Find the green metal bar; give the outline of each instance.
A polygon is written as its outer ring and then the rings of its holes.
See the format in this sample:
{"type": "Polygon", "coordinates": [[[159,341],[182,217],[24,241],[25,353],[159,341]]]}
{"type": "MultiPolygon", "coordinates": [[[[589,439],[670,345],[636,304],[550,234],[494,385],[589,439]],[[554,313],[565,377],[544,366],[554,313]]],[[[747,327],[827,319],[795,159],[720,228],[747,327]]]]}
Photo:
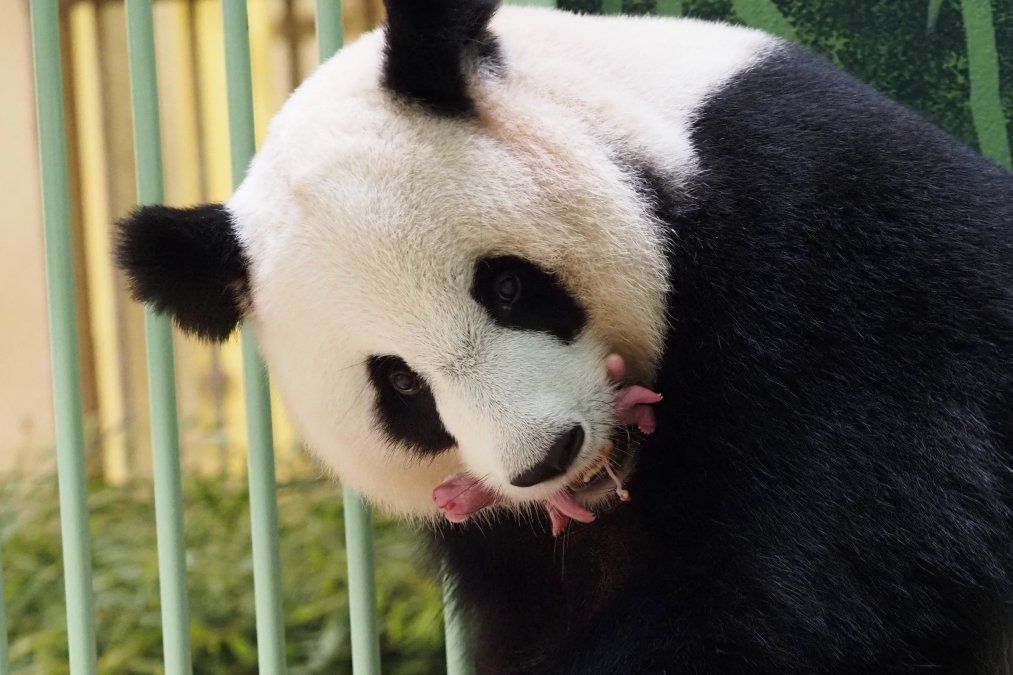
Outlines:
{"type": "Polygon", "coordinates": [[[371,515],[368,507],[355,492],[345,489],[343,494],[351,631],[353,672],[357,675],[377,675],[381,672],[378,624],[376,613],[376,600],[371,515]]]}
{"type": "MultiPolygon", "coordinates": [[[[375,574],[371,514],[369,508],[359,496],[349,489],[343,489],[343,495],[347,566],[348,570],[349,599],[353,672],[357,675],[380,675],[379,631],[376,610],[375,574]]],[[[320,62],[327,60],[343,46],[343,25],[340,0],[316,0],[316,26],[318,57],[320,62]]]]}
{"type": "Polygon", "coordinates": [[[737,16],[747,25],[758,28],[792,41],[797,41],[795,29],[774,3],[770,0],[732,0],[732,6],[737,16]]]}
{"type": "MultiPolygon", "coordinates": [[[[171,675],[186,675],[192,672],[184,538],[172,328],[168,317],[156,314],[149,306],[145,313],[146,340],[158,560],[165,672],[171,675]]],[[[152,8],[152,0],[126,0],[126,7],[138,203],[145,205],[161,203],[164,198],[152,8]]]]}
{"type": "Polygon", "coordinates": [[[444,575],[443,591],[444,623],[446,650],[447,675],[473,675],[474,667],[468,647],[468,641],[461,614],[457,609],[450,585],[446,575],[444,575]]]}
{"type": "Polygon", "coordinates": [[[680,16],[683,11],[682,0],[657,0],[655,8],[655,14],[662,16],[680,16]]]}
{"type": "Polygon", "coordinates": [[[343,47],[343,31],[342,4],[341,0],[316,0],[316,33],[318,57],[318,61],[322,63],[343,47]]]}
{"type": "Polygon", "coordinates": [[[261,360],[253,333],[244,327],[242,333],[242,355],[247,422],[248,446],[248,472],[253,551],[259,672],[268,675],[283,675],[286,671],[284,625],[281,585],[272,418],[267,373],[261,360]]]}
{"type": "Polygon", "coordinates": [[[88,520],[79,368],[78,364],[75,287],[72,252],[71,219],[62,84],[58,0],[30,0],[33,41],[44,221],[52,371],[55,414],[56,448],[67,616],[70,671],[75,675],[96,674],[96,658],[90,540],[88,520]]]}
{"type": "Polygon", "coordinates": [[[11,675],[8,650],[8,641],[4,597],[4,581],[3,572],[2,549],[0,549],[0,675],[11,675]]]}
{"type": "MultiPolygon", "coordinates": [[[[280,675],[286,672],[285,645],[278,538],[276,489],[271,406],[267,372],[260,358],[253,334],[245,326],[242,331],[242,354],[248,442],[248,470],[254,575],[259,672],[266,675],[280,675]]],[[[232,175],[234,187],[241,183],[255,150],[247,8],[245,0],[222,0],[224,26],[228,108],[232,175]]]]}
{"type": "Polygon", "coordinates": [[[990,0],[962,0],[961,6],[967,46],[970,87],[970,105],[980,151],[995,162],[1007,168],[1013,168],[1013,162],[1007,130],[1007,124],[999,92],[999,67],[992,10],[990,0]]]}

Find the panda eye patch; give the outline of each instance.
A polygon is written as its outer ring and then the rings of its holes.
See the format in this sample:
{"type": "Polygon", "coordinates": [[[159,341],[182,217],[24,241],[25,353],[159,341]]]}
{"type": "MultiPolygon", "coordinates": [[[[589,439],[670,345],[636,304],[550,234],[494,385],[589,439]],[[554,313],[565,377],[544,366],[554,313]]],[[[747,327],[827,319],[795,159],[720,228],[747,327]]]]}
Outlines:
{"type": "Polygon", "coordinates": [[[366,362],[368,376],[375,393],[374,415],[378,426],[391,442],[421,456],[435,456],[452,447],[456,442],[444,426],[438,412],[434,395],[423,377],[410,367],[402,358],[392,355],[375,355],[368,358],[366,362]]]}
{"type": "Polygon", "coordinates": [[[522,258],[515,256],[483,257],[476,262],[471,292],[472,297],[484,307],[494,321],[500,325],[509,328],[547,333],[567,343],[572,342],[586,323],[586,312],[554,274],[522,258]]]}

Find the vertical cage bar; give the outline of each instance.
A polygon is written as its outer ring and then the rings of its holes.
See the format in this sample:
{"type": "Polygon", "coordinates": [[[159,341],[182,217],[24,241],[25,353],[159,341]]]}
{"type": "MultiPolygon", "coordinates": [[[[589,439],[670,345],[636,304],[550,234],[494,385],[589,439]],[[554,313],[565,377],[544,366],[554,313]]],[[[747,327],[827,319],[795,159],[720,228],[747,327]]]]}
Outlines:
{"type": "MultiPolygon", "coordinates": [[[[181,483],[172,330],[168,317],[155,314],[149,306],[145,311],[145,320],[157,544],[165,672],[171,675],[184,675],[192,672],[183,524],[181,483]]],[[[160,204],[164,198],[164,193],[152,9],[152,0],[126,0],[126,11],[138,203],[142,205],[160,204]]]]}
{"type": "Polygon", "coordinates": [[[444,617],[444,629],[445,635],[447,675],[473,675],[474,667],[468,647],[467,635],[461,613],[455,605],[451,583],[444,573],[443,593],[444,617]]]}
{"type": "Polygon", "coordinates": [[[79,366],[78,367],[75,286],[72,253],[71,221],[61,67],[58,0],[32,0],[30,5],[33,42],[43,204],[52,373],[55,414],[57,464],[66,602],[70,671],[75,675],[96,673],[96,660],[90,542],[88,522],[79,366]]]}
{"type": "Polygon", "coordinates": [[[378,624],[377,620],[373,547],[370,510],[362,498],[352,491],[345,489],[343,495],[351,632],[353,674],[358,675],[379,675],[381,671],[378,624]]]}
{"type": "Polygon", "coordinates": [[[267,373],[260,358],[253,334],[244,327],[242,333],[242,363],[247,422],[248,446],[248,472],[254,575],[259,672],[266,675],[281,675],[286,672],[284,626],[281,586],[277,515],[275,467],[272,435],[273,431],[267,373]]]}
{"type": "MultiPolygon", "coordinates": [[[[279,675],[286,672],[284,631],[278,539],[275,467],[270,395],[267,374],[259,355],[253,334],[245,326],[242,331],[242,355],[248,441],[248,471],[253,554],[259,672],[268,675],[279,675]]],[[[233,186],[240,185],[254,153],[255,145],[247,8],[245,0],[224,0],[222,6],[224,27],[230,147],[233,186]]]]}
{"type": "Polygon", "coordinates": [[[11,675],[8,650],[8,638],[6,620],[4,597],[5,590],[4,583],[2,553],[2,548],[0,548],[0,675],[11,675]]]}
{"type": "Polygon", "coordinates": [[[318,61],[322,63],[343,47],[343,33],[342,0],[316,0],[316,32],[318,61]]]}
{"type": "MultiPolygon", "coordinates": [[[[357,675],[380,675],[379,635],[376,608],[375,577],[371,514],[369,508],[359,496],[349,489],[344,489],[343,493],[346,552],[348,571],[349,598],[353,672],[357,675]]],[[[316,33],[319,62],[323,62],[339,50],[343,44],[343,26],[340,0],[316,0],[316,33]]]]}

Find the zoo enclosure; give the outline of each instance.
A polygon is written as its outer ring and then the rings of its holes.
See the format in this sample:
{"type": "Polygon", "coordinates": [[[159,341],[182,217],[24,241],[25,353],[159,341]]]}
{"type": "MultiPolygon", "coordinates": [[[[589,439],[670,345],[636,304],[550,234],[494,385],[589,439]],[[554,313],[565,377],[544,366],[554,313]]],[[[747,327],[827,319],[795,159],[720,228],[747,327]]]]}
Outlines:
{"type": "MultiPolygon", "coordinates": [[[[70,662],[72,673],[96,673],[95,625],[87,510],[71,229],[71,211],[61,70],[58,0],[31,0],[43,193],[58,467],[70,662]]],[[[178,428],[172,330],[168,320],[148,311],[145,318],[164,659],[166,673],[186,673],[192,671],[184,551],[178,428]]],[[[284,629],[281,609],[271,405],[266,376],[250,334],[243,332],[242,342],[259,666],[263,673],[284,673],[284,629]]],[[[137,192],[139,204],[161,203],[164,193],[155,64],[152,0],[126,0],[137,192]]],[[[1009,144],[998,89],[993,20],[989,0],[963,0],[961,7],[968,44],[971,111],[980,147],[997,162],[1010,166],[1009,144]]],[[[358,673],[380,672],[373,576],[370,514],[360,499],[348,491],[344,494],[354,670],[358,673]]],[[[252,98],[246,0],[222,0],[232,181],[238,184],[254,151],[252,98]]],[[[316,0],[316,28],[319,59],[325,59],[342,45],[340,0],[316,0]]],[[[795,37],[793,28],[770,0],[737,0],[732,3],[741,19],[787,37],[795,37]]],[[[469,670],[466,649],[451,611],[446,615],[448,671],[459,674],[469,670]]],[[[9,673],[2,601],[0,592],[0,675],[9,673]]],[[[680,13],[685,7],[677,0],[660,0],[655,9],[660,13],[680,13]]],[[[943,0],[928,0],[925,14],[930,24],[938,15],[943,0]]],[[[623,8],[617,0],[604,0],[602,11],[616,13],[623,8]]]]}

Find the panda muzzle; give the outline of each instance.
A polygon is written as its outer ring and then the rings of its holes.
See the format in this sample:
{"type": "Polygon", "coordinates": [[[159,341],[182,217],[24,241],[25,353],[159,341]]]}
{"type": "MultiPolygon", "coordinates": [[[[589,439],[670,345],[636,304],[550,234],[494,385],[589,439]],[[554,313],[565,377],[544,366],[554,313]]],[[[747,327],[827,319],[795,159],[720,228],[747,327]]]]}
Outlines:
{"type": "MultiPolygon", "coordinates": [[[[480,479],[467,472],[460,472],[451,476],[433,490],[432,498],[449,522],[459,523],[485,508],[502,502],[503,498],[499,493],[482,483],[480,479]]],[[[642,433],[649,434],[655,430],[656,422],[653,410],[650,406],[661,401],[661,395],[639,385],[621,387],[615,392],[614,409],[616,426],[636,426],[642,433]]],[[[595,519],[595,515],[575,499],[571,490],[565,487],[545,500],[544,504],[549,516],[553,536],[557,536],[565,530],[571,520],[591,524],[595,519]]],[[[612,354],[606,360],[606,371],[611,382],[618,384],[626,377],[625,363],[620,355],[612,354]]],[[[605,470],[616,484],[616,492],[622,501],[627,501],[629,496],[622,486],[621,480],[612,472],[606,447],[601,460],[593,465],[605,470]]]]}

